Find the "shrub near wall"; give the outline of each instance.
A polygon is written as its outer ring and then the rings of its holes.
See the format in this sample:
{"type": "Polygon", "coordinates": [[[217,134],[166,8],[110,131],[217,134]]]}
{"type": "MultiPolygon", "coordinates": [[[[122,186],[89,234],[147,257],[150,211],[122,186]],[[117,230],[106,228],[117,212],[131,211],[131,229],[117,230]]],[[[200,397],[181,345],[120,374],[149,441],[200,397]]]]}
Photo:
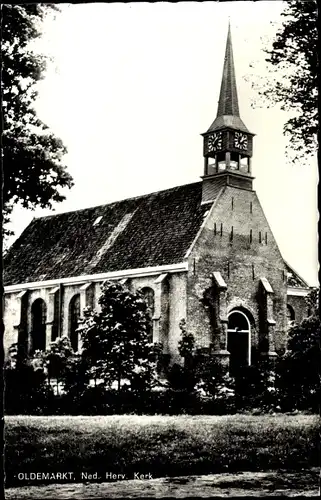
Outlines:
{"type": "Polygon", "coordinates": [[[281,408],[286,411],[293,410],[309,410],[314,412],[318,412],[320,408],[320,400],[321,396],[320,389],[321,360],[320,337],[320,317],[315,314],[305,319],[301,323],[292,327],[289,332],[288,350],[280,360],[276,368],[277,380],[277,386],[281,408]]]}
{"type": "MultiPolygon", "coordinates": [[[[57,339],[46,353],[37,352],[33,358],[21,360],[15,358],[15,349],[11,350],[13,358],[5,367],[5,410],[7,414],[82,414],[86,415],[134,413],[141,414],[214,414],[219,415],[245,411],[264,412],[303,410],[313,412],[318,412],[320,401],[320,326],[319,317],[314,315],[292,328],[289,333],[289,349],[284,355],[278,358],[273,366],[266,360],[257,358],[257,363],[242,368],[234,379],[228,376],[222,366],[208,354],[200,351],[195,345],[194,337],[186,331],[185,322],[181,322],[182,337],[178,347],[183,360],[183,365],[162,363],[161,346],[148,344],[144,330],[142,340],[142,350],[146,357],[137,364],[133,359],[140,353],[128,351],[131,359],[126,366],[126,380],[120,378],[116,370],[118,363],[112,365],[111,373],[102,356],[99,348],[108,332],[101,337],[97,323],[93,322],[93,315],[88,315],[88,327],[83,326],[87,336],[87,348],[82,355],[74,355],[68,338],[57,339]]],[[[118,352],[117,334],[108,343],[118,352]]],[[[121,354],[121,360],[127,355],[124,350],[121,354]]]]}

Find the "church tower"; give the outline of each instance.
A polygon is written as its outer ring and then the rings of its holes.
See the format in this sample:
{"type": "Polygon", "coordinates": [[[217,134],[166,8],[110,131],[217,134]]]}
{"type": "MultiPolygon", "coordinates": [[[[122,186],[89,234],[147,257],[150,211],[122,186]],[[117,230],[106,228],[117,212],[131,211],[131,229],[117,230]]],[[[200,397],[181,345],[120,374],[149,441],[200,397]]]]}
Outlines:
{"type": "Polygon", "coordinates": [[[240,117],[235,73],[230,25],[229,24],[220,93],[216,118],[206,132],[202,134],[204,138],[204,171],[203,182],[202,203],[213,201],[218,190],[225,185],[228,185],[245,189],[252,190],[251,162],[253,139],[253,135],[247,128],[240,117]]]}

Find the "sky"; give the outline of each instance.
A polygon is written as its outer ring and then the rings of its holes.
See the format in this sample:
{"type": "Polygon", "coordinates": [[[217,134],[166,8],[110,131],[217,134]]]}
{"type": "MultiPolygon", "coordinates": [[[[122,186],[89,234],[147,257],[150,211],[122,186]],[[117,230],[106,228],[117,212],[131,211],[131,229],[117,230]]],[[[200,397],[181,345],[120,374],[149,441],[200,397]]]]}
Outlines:
{"type": "MultiPolygon", "coordinates": [[[[269,77],[264,60],[263,48],[271,43],[281,20],[280,14],[284,7],[283,2],[275,1],[239,2],[115,3],[60,4],[61,12],[47,18],[43,26],[43,35],[34,48],[50,57],[45,77],[38,85],[39,94],[35,105],[38,115],[64,143],[69,151],[63,159],[76,185],[70,190],[65,190],[66,201],[53,206],[57,213],[89,207],[197,181],[203,173],[202,138],[200,134],[206,131],[216,116],[229,18],[230,20],[241,118],[251,132],[255,133],[252,172],[255,177],[254,186],[282,254],[286,261],[311,285],[317,285],[317,186],[318,178],[316,157],[309,158],[306,165],[292,163],[286,159],[285,149],[288,139],[283,136],[283,125],[290,116],[275,106],[251,107],[258,96],[251,83],[263,82],[269,77]]],[[[10,244],[36,216],[51,215],[52,211],[39,209],[32,211],[16,207],[13,214],[11,227],[15,232],[10,244]]]]}

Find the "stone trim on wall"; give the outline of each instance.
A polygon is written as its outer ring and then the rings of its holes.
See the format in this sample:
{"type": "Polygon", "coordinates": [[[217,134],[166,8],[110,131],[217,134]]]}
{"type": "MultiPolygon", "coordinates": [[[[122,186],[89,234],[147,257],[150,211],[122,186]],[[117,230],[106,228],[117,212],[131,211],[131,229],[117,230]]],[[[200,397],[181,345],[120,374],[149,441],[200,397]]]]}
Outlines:
{"type": "Polygon", "coordinates": [[[88,281],[95,282],[103,281],[109,279],[118,279],[128,277],[146,277],[154,275],[158,275],[163,272],[184,272],[188,271],[188,262],[186,261],[180,263],[160,266],[141,268],[119,271],[102,273],[98,274],[64,278],[13,285],[4,286],[4,292],[7,293],[26,289],[47,288],[52,286],[61,284],[66,285],[81,285],[87,283],[88,281]]]}
{"type": "Polygon", "coordinates": [[[308,288],[302,288],[288,287],[287,290],[287,295],[292,296],[300,296],[304,297],[308,295],[310,291],[310,289],[308,288]]]}
{"type": "Polygon", "coordinates": [[[274,359],[277,355],[275,351],[275,329],[276,321],[274,320],[273,309],[273,299],[274,293],[273,289],[268,280],[264,276],[260,280],[263,303],[264,324],[264,329],[266,344],[266,349],[260,354],[274,359]]]}
{"type": "MultiPolygon", "coordinates": [[[[60,287],[56,287],[49,291],[49,300],[47,305],[47,309],[46,332],[46,348],[47,350],[49,346],[52,341],[53,331],[55,319],[54,315],[55,311],[55,301],[58,297],[58,301],[59,300],[60,287]]],[[[59,322],[59,317],[58,320],[59,322]]]]}
{"type": "Polygon", "coordinates": [[[153,328],[153,342],[160,342],[163,344],[164,352],[167,352],[168,348],[168,334],[169,312],[169,299],[168,295],[169,289],[168,277],[168,273],[161,273],[154,282],[154,305],[153,328]]]}

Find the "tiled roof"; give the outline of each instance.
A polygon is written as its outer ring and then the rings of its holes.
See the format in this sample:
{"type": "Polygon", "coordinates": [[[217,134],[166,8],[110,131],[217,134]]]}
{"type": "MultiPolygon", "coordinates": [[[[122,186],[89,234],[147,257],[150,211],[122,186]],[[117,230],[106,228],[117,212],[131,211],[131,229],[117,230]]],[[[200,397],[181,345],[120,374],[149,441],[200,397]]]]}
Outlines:
{"type": "Polygon", "coordinates": [[[196,235],[202,223],[204,214],[208,207],[201,206],[202,182],[197,182],[146,195],[96,207],[34,219],[12,246],[4,259],[4,284],[8,285],[100,273],[179,263],[183,260],[184,256],[196,235]]]}
{"type": "MultiPolygon", "coordinates": [[[[202,181],[165,190],[100,206],[34,219],[10,248],[4,259],[4,284],[9,285],[117,271],[171,264],[182,262],[204,219],[204,215],[209,209],[208,204],[202,206],[202,181]]],[[[309,285],[285,262],[288,278],[288,286],[305,288],[309,285]]],[[[218,189],[214,197],[220,193],[218,189]]]]}

